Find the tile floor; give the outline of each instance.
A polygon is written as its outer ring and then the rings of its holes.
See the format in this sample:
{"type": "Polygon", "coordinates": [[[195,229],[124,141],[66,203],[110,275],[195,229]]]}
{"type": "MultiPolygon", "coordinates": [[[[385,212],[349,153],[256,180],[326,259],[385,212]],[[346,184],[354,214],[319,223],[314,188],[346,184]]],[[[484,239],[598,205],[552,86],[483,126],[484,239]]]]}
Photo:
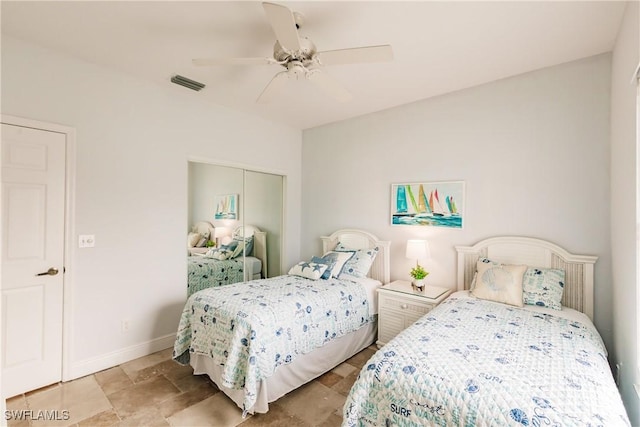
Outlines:
{"type": "Polygon", "coordinates": [[[68,410],[69,420],[50,421],[36,420],[8,421],[8,427],[47,426],[75,426],[79,427],[136,426],[195,426],[199,427],[212,426],[274,426],[300,427],[313,426],[340,426],[342,421],[342,408],[349,390],[355,380],[360,369],[376,350],[374,346],[370,346],[327,373],[272,403],[268,414],[257,414],[243,419],[239,408],[229,399],[205,376],[193,376],[191,367],[182,366],[171,360],[172,349],[167,349],[73,381],[57,384],[8,399],[7,410],[56,411],[68,410]]]}

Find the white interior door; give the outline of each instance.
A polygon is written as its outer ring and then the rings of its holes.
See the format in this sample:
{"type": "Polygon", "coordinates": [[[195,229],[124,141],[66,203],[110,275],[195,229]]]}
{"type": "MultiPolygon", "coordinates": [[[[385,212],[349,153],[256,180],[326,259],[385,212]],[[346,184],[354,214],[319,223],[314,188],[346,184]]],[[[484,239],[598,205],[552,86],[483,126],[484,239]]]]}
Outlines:
{"type": "Polygon", "coordinates": [[[1,383],[3,396],[8,397],[60,381],[62,377],[63,282],[65,203],[65,164],[66,136],[60,133],[12,125],[2,123],[2,264],[1,279],[2,311],[1,334],[2,368],[1,383]]]}

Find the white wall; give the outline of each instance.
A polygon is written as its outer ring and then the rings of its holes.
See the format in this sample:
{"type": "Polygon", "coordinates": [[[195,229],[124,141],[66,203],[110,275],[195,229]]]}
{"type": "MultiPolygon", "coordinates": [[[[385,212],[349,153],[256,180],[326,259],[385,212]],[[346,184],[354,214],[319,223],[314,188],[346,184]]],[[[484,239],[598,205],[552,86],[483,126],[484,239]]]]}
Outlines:
{"type": "Polygon", "coordinates": [[[244,179],[243,177],[244,173],[243,169],[239,168],[196,162],[189,162],[188,170],[189,176],[189,201],[188,205],[189,209],[189,216],[188,231],[196,223],[200,221],[206,221],[211,222],[214,226],[227,227],[231,230],[241,224],[239,221],[229,220],[222,221],[214,219],[215,203],[215,195],[237,194],[239,202],[244,199],[243,183],[244,179]]]}
{"type": "Polygon", "coordinates": [[[154,343],[167,344],[175,332],[186,295],[185,231],[188,226],[188,157],[196,157],[251,166],[258,170],[279,170],[287,174],[285,259],[291,264],[299,258],[301,132],[201,101],[197,93],[167,82],[165,86],[154,85],[103,67],[76,60],[58,53],[2,36],[2,113],[71,126],[77,130],[77,151],[74,234],[96,234],[96,248],[74,249],[72,259],[72,327],[71,370],[74,377],[119,363],[151,348],[154,343]],[[128,333],[121,333],[121,321],[129,318],[131,328],[128,333]]]}
{"type": "Polygon", "coordinates": [[[614,345],[610,350],[613,362],[622,364],[620,375],[620,388],[632,425],[640,425],[640,408],[637,395],[633,387],[633,383],[640,384],[639,361],[637,352],[638,340],[637,318],[638,296],[638,255],[636,222],[637,218],[638,189],[636,184],[638,163],[637,142],[636,88],[631,82],[632,75],[640,59],[640,10],[638,2],[630,2],[627,7],[612,57],[611,122],[611,233],[613,284],[613,304],[615,308],[613,316],[613,335],[614,345]]]}
{"type": "Polygon", "coordinates": [[[473,243],[489,236],[511,234],[538,237],[552,241],[574,253],[597,255],[595,324],[611,347],[612,298],[610,246],[609,171],[610,55],[600,55],[353,119],[308,130],[303,133],[302,258],[322,250],[317,237],[343,227],[363,228],[391,242],[391,279],[407,279],[412,261],[404,258],[406,239],[422,237],[429,239],[433,260],[425,266],[431,271],[428,283],[455,288],[455,245],[473,243]],[[466,183],[464,230],[424,227],[390,226],[390,187],[391,183],[462,180],[466,183]]]}

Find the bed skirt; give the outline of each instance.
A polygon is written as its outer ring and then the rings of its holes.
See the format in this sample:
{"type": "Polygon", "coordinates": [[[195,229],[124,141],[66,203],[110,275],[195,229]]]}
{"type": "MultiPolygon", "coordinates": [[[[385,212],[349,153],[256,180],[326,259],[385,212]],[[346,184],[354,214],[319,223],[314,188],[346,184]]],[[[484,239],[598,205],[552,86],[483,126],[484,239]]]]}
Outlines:
{"type": "MultiPolygon", "coordinates": [[[[257,399],[253,407],[248,409],[248,413],[268,413],[268,403],[275,401],[289,392],[314,379],[343,362],[375,342],[377,333],[377,321],[374,321],[351,333],[334,340],[323,346],[309,353],[299,356],[289,364],[279,366],[273,375],[259,383],[257,399]]],[[[207,356],[192,354],[190,363],[194,370],[194,375],[207,374],[220,390],[233,400],[239,408],[243,409],[242,404],[244,397],[243,390],[231,389],[220,385],[220,381],[222,369],[207,356]]]]}

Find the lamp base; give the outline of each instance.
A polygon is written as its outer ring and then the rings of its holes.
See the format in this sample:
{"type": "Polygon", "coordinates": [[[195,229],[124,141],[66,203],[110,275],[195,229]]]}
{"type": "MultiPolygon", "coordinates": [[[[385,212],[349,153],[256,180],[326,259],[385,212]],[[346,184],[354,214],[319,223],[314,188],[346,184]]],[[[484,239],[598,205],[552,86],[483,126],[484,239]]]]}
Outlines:
{"type": "Polygon", "coordinates": [[[425,281],[421,279],[421,280],[414,279],[412,282],[412,287],[416,290],[422,292],[424,289],[425,285],[425,281]]]}

